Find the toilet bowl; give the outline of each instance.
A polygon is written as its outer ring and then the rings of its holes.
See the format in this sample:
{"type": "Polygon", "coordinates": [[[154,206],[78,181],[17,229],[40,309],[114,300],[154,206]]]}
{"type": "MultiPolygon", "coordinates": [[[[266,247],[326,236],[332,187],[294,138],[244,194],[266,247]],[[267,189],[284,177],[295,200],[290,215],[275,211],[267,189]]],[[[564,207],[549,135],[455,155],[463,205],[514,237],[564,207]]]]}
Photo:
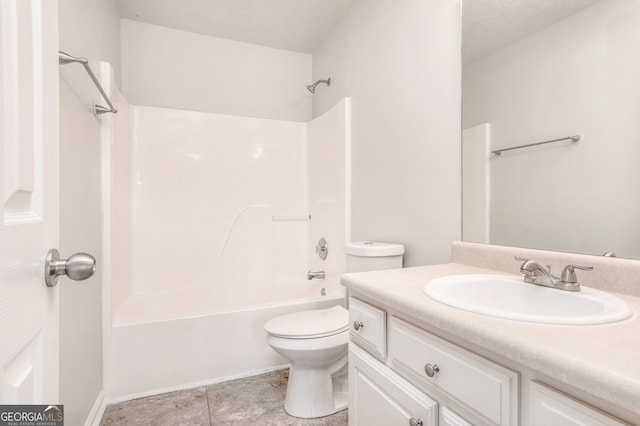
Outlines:
{"type": "Polygon", "coordinates": [[[267,342],[275,351],[289,360],[291,364],[284,408],[287,413],[295,417],[312,418],[327,416],[347,408],[348,398],[346,387],[349,332],[348,327],[348,311],[339,305],[332,308],[297,312],[277,317],[267,322],[264,327],[268,334],[267,342]]]}
{"type": "MultiPolygon", "coordinates": [[[[347,372],[349,331],[348,320],[348,311],[340,306],[333,308],[298,312],[281,316],[268,321],[264,327],[268,334],[267,341],[274,350],[289,360],[291,365],[285,402],[285,411],[295,417],[308,418],[323,417],[348,408],[347,372]]],[[[398,268],[402,267],[404,248],[401,244],[367,241],[349,243],[344,246],[347,272],[359,272],[398,268]]]]}

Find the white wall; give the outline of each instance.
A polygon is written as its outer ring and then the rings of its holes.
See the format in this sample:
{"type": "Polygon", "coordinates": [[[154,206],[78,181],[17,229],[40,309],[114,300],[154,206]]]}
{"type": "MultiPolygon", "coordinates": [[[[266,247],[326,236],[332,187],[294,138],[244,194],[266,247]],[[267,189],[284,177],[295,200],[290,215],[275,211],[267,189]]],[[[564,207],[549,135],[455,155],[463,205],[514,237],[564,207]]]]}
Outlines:
{"type": "Polygon", "coordinates": [[[467,66],[464,73],[464,128],[490,121],[492,132],[492,150],[582,133],[585,139],[577,146],[567,142],[508,152],[491,159],[491,242],[497,244],[596,254],[611,250],[624,257],[640,258],[637,238],[628,237],[640,235],[640,170],[637,166],[640,150],[638,142],[640,107],[640,4],[635,0],[611,0],[597,3],[575,15],[467,66]]]}
{"type": "MultiPolygon", "coordinates": [[[[60,147],[61,231],[60,252],[64,258],[78,251],[85,251],[94,255],[101,268],[100,141],[100,121],[89,112],[92,99],[101,100],[89,78],[80,65],[72,64],[60,68],[60,147]]],[[[62,279],[60,291],[60,400],[65,406],[65,419],[68,424],[83,425],[103,387],[102,332],[101,314],[102,306],[100,272],[89,280],[77,283],[62,279]]],[[[115,0],[59,0],[59,49],[76,56],[85,56],[89,59],[93,69],[97,72],[99,59],[109,61],[119,73],[119,18],[115,0]]]]}
{"type": "Polygon", "coordinates": [[[311,95],[304,87],[311,83],[311,55],[307,54],[270,48],[161,27],[129,20],[121,20],[122,52],[122,92],[132,104],[276,119],[299,121],[308,121],[311,117],[311,95]]]}
{"type": "Polygon", "coordinates": [[[313,79],[332,77],[331,87],[319,86],[313,99],[314,116],[321,114],[343,97],[352,97],[352,240],[374,240],[403,243],[406,247],[405,266],[412,266],[445,262],[449,260],[451,242],[460,238],[461,231],[460,124],[460,2],[456,0],[360,0],[314,53],[313,66],[313,79]]]}

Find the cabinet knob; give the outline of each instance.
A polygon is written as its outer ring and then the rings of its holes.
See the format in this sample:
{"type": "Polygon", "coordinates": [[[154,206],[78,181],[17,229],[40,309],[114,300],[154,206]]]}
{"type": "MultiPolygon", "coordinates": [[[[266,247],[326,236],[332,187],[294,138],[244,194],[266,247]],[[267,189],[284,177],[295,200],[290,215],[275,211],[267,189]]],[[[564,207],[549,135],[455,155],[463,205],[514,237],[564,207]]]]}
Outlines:
{"type": "Polygon", "coordinates": [[[354,321],[353,326],[356,331],[357,331],[364,327],[364,324],[360,321],[354,321]]]}
{"type": "Polygon", "coordinates": [[[439,368],[436,364],[432,364],[434,365],[427,363],[424,368],[425,372],[428,377],[433,377],[439,372],[439,368]]]}
{"type": "Polygon", "coordinates": [[[409,422],[409,425],[412,426],[423,426],[423,422],[421,419],[411,418],[409,422]]]}

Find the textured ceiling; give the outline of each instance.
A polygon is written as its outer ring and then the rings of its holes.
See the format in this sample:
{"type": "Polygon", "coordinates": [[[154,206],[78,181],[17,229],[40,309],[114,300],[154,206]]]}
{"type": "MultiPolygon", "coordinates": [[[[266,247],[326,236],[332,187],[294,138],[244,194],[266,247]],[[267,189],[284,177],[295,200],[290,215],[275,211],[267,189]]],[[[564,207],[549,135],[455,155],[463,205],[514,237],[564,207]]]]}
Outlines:
{"type": "Polygon", "coordinates": [[[599,0],[462,0],[463,24],[462,38],[463,42],[463,64],[469,63],[563,19],[594,3],[599,0]]]}
{"type": "Polygon", "coordinates": [[[282,49],[311,53],[325,36],[348,11],[355,0],[117,0],[121,18],[129,19],[171,28],[282,49]]]}

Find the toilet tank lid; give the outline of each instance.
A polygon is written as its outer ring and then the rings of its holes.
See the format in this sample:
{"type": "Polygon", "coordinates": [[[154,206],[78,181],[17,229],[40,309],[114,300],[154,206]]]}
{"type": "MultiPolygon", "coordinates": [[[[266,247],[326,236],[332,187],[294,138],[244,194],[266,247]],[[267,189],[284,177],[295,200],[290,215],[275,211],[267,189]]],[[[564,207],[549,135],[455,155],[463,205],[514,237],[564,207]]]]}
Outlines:
{"type": "Polygon", "coordinates": [[[351,255],[367,257],[372,257],[395,256],[404,254],[404,246],[401,244],[380,242],[368,241],[363,241],[359,242],[353,242],[345,244],[344,249],[345,253],[351,255]]]}

